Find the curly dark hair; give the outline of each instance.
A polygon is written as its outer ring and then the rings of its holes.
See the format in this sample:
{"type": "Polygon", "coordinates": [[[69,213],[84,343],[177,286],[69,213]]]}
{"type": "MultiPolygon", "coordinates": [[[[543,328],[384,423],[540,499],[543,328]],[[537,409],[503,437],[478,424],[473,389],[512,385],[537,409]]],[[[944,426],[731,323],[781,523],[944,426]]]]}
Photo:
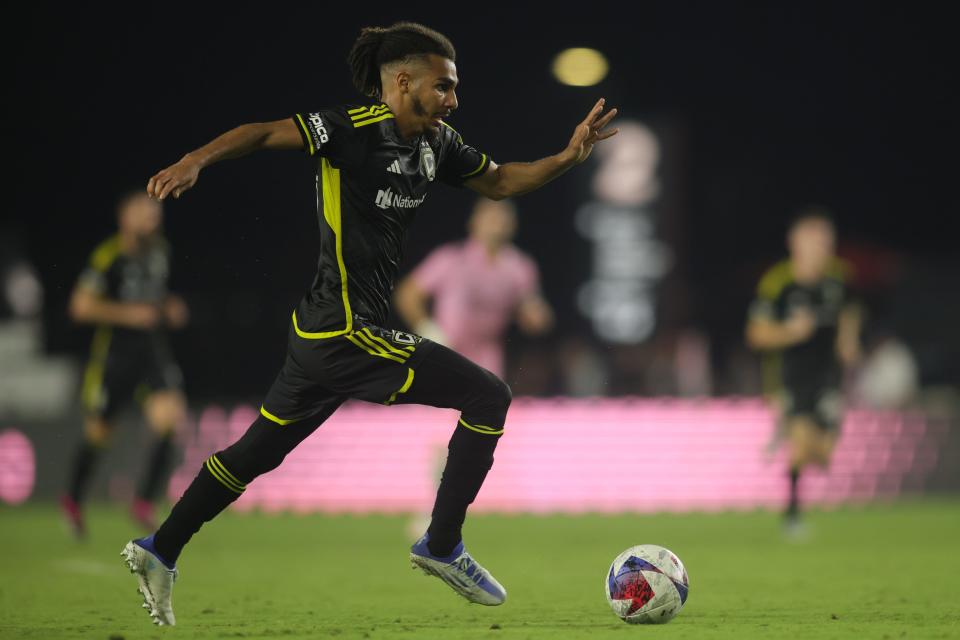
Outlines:
{"type": "Polygon", "coordinates": [[[455,61],[456,57],[455,49],[449,39],[442,34],[421,24],[410,22],[399,22],[389,27],[364,27],[352,47],[347,59],[352,73],[353,83],[363,95],[379,99],[382,95],[380,70],[383,65],[412,57],[433,54],[455,61]]]}

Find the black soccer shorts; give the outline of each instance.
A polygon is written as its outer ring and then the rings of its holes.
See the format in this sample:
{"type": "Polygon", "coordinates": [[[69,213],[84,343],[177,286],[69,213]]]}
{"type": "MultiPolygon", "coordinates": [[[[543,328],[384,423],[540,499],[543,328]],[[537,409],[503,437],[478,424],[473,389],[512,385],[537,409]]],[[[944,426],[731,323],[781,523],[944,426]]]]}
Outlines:
{"type": "Polygon", "coordinates": [[[304,337],[293,324],[290,328],[286,361],[263,402],[261,414],[276,423],[285,425],[319,413],[328,412],[332,403],[338,405],[349,398],[390,405],[398,402],[414,383],[418,364],[437,344],[410,333],[377,326],[355,315],[352,332],[332,337],[316,338],[304,337]]]}
{"type": "Polygon", "coordinates": [[[98,331],[86,370],[81,394],[83,407],[87,413],[109,420],[130,400],[142,401],[146,394],[162,390],[180,390],[183,385],[182,374],[165,341],[161,336],[146,336],[142,339],[112,339],[113,330],[104,328],[98,331]]]}
{"type": "Polygon", "coordinates": [[[839,428],[842,421],[843,409],[843,396],[839,387],[831,385],[819,385],[811,384],[781,390],[782,400],[782,410],[785,418],[801,416],[809,417],[817,427],[826,432],[836,432],[839,428]]]}

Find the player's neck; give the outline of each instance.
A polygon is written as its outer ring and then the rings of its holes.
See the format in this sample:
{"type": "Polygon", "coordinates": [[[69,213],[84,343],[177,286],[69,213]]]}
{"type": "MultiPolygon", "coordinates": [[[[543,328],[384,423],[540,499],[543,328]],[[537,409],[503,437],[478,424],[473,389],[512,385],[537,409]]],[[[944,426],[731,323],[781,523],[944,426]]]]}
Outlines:
{"type": "Polygon", "coordinates": [[[421,125],[416,122],[416,116],[403,108],[403,104],[399,96],[388,94],[383,97],[382,102],[387,105],[390,110],[394,115],[393,120],[398,133],[402,139],[409,140],[415,138],[422,134],[421,125]]]}
{"type": "Polygon", "coordinates": [[[820,281],[825,276],[825,269],[817,265],[810,265],[804,264],[795,260],[791,260],[791,272],[794,279],[797,283],[804,285],[814,284],[820,281]]]}
{"type": "Polygon", "coordinates": [[[477,245],[482,251],[485,257],[486,257],[492,261],[498,257],[505,245],[499,242],[486,242],[480,239],[472,238],[471,241],[477,245]]]}
{"type": "Polygon", "coordinates": [[[146,240],[140,238],[134,234],[121,232],[119,234],[120,252],[125,255],[136,255],[142,252],[143,249],[147,242],[146,240]]]}

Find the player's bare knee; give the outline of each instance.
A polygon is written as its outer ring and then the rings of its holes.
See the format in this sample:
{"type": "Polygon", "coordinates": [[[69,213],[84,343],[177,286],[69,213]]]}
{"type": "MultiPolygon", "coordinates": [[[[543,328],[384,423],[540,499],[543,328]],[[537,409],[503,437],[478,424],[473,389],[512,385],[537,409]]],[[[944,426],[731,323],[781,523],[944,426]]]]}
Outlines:
{"type": "Polygon", "coordinates": [[[790,439],[790,462],[793,467],[802,468],[814,462],[815,458],[813,444],[806,430],[800,429],[793,432],[790,439]]]}
{"type": "Polygon", "coordinates": [[[166,435],[174,432],[179,429],[185,419],[186,411],[185,400],[179,392],[164,392],[153,393],[145,402],[145,411],[148,423],[153,431],[161,435],[166,435]]]}
{"type": "Polygon", "coordinates": [[[829,466],[834,447],[834,444],[832,440],[825,436],[817,445],[814,450],[815,461],[817,465],[825,468],[829,466]]]}

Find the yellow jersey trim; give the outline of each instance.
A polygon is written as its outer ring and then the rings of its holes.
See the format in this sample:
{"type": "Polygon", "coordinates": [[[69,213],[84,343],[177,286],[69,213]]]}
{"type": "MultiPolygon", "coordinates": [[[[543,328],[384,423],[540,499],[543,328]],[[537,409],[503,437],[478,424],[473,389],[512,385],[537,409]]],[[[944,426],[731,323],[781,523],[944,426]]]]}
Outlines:
{"type": "Polygon", "coordinates": [[[347,112],[351,115],[351,120],[355,121],[363,119],[368,117],[380,115],[390,111],[388,106],[384,104],[374,106],[357,110],[351,110],[347,112]]]}
{"type": "Polygon", "coordinates": [[[389,405],[395,402],[398,395],[405,393],[409,390],[413,383],[415,375],[414,369],[408,367],[408,374],[405,383],[395,392],[391,396],[384,404],[389,405]]]}
{"type": "Polygon", "coordinates": [[[357,128],[364,126],[387,119],[394,118],[394,114],[388,112],[382,115],[365,120],[354,122],[353,125],[356,129],[357,128]]]}
{"type": "Polygon", "coordinates": [[[281,426],[285,426],[301,419],[302,418],[286,419],[282,419],[276,416],[269,412],[261,405],[260,411],[261,415],[274,422],[281,426]]]}
{"type": "Polygon", "coordinates": [[[496,429],[495,428],[483,425],[472,425],[461,418],[459,420],[459,424],[469,429],[482,434],[489,435],[499,435],[504,432],[504,428],[496,429]]]}
{"type": "Polygon", "coordinates": [[[403,358],[408,358],[410,354],[402,350],[396,348],[382,338],[374,335],[373,334],[368,327],[364,327],[361,332],[366,334],[367,337],[382,346],[382,350],[386,353],[391,353],[403,358]]]}
{"type": "Polygon", "coordinates": [[[457,130],[444,121],[442,120],[441,119],[441,123],[448,128],[457,136],[457,140],[459,144],[463,144],[463,140],[462,137],[457,130]]]}
{"type": "Polygon", "coordinates": [[[311,156],[315,155],[316,150],[310,133],[301,115],[298,113],[296,117],[304,133],[309,146],[309,155],[311,156]]]}
{"type": "Polygon", "coordinates": [[[89,362],[84,374],[81,396],[83,406],[87,411],[92,412],[98,409],[104,374],[105,363],[112,337],[112,327],[105,325],[97,326],[92,345],[89,362]]]}
{"type": "Polygon", "coordinates": [[[327,158],[321,158],[322,195],[324,219],[335,235],[335,253],[341,281],[341,293],[345,317],[345,327],[339,330],[320,332],[307,332],[300,329],[297,322],[295,309],[293,313],[293,326],[298,336],[307,339],[323,339],[348,334],[353,330],[353,318],[348,293],[348,280],[347,271],[343,258],[341,197],[340,182],[340,170],[332,167],[327,158]]]}
{"type": "Polygon", "coordinates": [[[118,234],[106,240],[96,247],[91,257],[90,265],[97,271],[104,272],[107,270],[120,254],[120,240],[118,234]]]}
{"type": "Polygon", "coordinates": [[[488,166],[488,158],[486,154],[482,154],[482,158],[481,162],[477,168],[471,172],[460,177],[465,178],[463,179],[469,178],[481,172],[484,168],[488,166]]]}
{"type": "Polygon", "coordinates": [[[357,332],[353,332],[345,336],[348,340],[366,352],[373,356],[380,357],[394,361],[401,364],[405,364],[406,360],[390,354],[382,352],[369,342],[363,334],[357,332]]]}

